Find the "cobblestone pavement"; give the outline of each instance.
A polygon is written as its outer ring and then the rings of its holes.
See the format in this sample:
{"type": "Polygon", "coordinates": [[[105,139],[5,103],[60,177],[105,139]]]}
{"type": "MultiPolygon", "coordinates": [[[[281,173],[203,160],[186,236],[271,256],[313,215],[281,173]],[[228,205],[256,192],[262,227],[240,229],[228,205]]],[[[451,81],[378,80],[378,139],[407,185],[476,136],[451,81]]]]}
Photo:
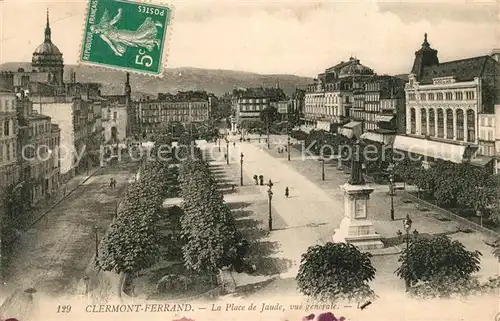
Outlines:
{"type": "Polygon", "coordinates": [[[125,188],[130,175],[134,172],[135,164],[121,164],[114,167],[104,168],[71,193],[30,229],[22,234],[20,238],[12,244],[6,266],[3,271],[6,282],[3,293],[9,293],[17,289],[35,288],[39,292],[55,296],[64,296],[74,294],[77,290],[77,284],[84,275],[85,270],[95,252],[95,237],[94,226],[97,226],[98,238],[102,237],[114,215],[116,208],[116,204],[125,188]],[[117,180],[117,188],[112,190],[108,187],[111,176],[117,180]]]}
{"type": "MultiPolygon", "coordinates": [[[[309,246],[330,241],[343,216],[343,194],[339,186],[348,181],[348,176],[331,165],[326,166],[326,181],[321,181],[321,164],[316,160],[302,160],[298,151],[292,149],[292,161],[286,161],[286,154],[277,154],[275,145],[269,149],[258,142],[242,143],[238,141],[232,154],[237,156],[241,150],[244,154],[244,173],[248,176],[255,174],[263,174],[266,182],[271,178],[274,184],[273,189],[272,207],[273,215],[279,215],[287,226],[274,230],[267,235],[261,238],[261,242],[278,243],[277,249],[268,255],[282,261],[275,268],[278,272],[265,278],[261,275],[252,276],[235,274],[235,280],[246,290],[238,291],[232,296],[259,299],[266,297],[284,297],[289,296],[300,298],[293,279],[297,273],[301,255],[309,246]],[[291,197],[287,199],[283,194],[286,186],[290,188],[291,197]]],[[[378,233],[385,237],[394,237],[398,229],[402,229],[402,219],[408,212],[413,219],[413,227],[424,233],[432,234],[454,232],[457,226],[455,222],[442,222],[433,217],[431,213],[418,211],[413,204],[404,203],[399,194],[394,197],[396,221],[390,221],[389,215],[390,203],[387,187],[372,184],[375,190],[371,197],[370,206],[371,219],[374,223],[378,233]]],[[[384,303],[397,302],[410,302],[404,292],[404,283],[393,274],[398,265],[398,255],[375,256],[372,261],[377,270],[376,279],[370,284],[377,294],[383,293],[384,303]]],[[[484,236],[477,234],[468,234],[458,233],[451,236],[462,241],[468,248],[480,250],[483,254],[482,261],[482,269],[479,276],[484,278],[498,274],[498,263],[491,254],[491,250],[483,242],[484,236]]],[[[267,187],[260,187],[262,193],[266,195],[267,187]]],[[[232,137],[236,142],[240,137],[232,137]]],[[[237,161],[233,157],[229,161],[237,161]]],[[[465,304],[462,309],[467,310],[465,304]]]]}

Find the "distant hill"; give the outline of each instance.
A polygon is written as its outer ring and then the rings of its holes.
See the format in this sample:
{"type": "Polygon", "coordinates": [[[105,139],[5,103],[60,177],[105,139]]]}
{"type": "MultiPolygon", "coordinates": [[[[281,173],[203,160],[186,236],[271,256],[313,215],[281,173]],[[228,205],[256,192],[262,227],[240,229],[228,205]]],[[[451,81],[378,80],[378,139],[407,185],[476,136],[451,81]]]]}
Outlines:
{"type": "MultiPolygon", "coordinates": [[[[177,91],[202,90],[213,93],[218,96],[231,91],[235,88],[256,87],[272,87],[276,85],[276,81],[278,78],[280,86],[289,96],[294,92],[297,87],[304,88],[308,83],[312,82],[312,78],[302,77],[291,75],[265,75],[241,71],[225,70],[217,70],[193,68],[185,67],[187,68],[167,68],[163,78],[159,78],[150,76],[144,76],[131,73],[130,78],[133,94],[148,94],[154,96],[159,92],[165,92],[176,93],[177,91]]],[[[103,84],[102,94],[119,94],[123,92],[125,77],[125,72],[115,71],[108,69],[74,65],[65,65],[65,79],[68,80],[71,69],[75,70],[77,82],[98,82],[103,84]]],[[[12,62],[0,64],[0,71],[15,71],[19,68],[23,68],[27,71],[31,69],[30,63],[18,63],[12,62]]]]}

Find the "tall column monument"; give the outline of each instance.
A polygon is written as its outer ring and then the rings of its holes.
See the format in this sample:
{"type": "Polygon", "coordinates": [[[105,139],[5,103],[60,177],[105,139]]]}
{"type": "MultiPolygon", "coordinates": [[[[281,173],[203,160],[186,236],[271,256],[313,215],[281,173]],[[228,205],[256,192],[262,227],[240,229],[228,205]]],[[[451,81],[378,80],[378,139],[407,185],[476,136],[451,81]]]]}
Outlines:
{"type": "Polygon", "coordinates": [[[351,161],[351,176],[349,181],[340,187],[344,192],[344,215],[339,228],[335,230],[333,237],[333,241],[337,243],[346,243],[353,244],[361,250],[365,250],[379,249],[385,247],[381,241],[381,236],[375,232],[375,228],[373,224],[369,219],[369,196],[375,189],[366,184],[362,172],[362,159],[359,140],[354,144],[354,149],[351,161]]]}

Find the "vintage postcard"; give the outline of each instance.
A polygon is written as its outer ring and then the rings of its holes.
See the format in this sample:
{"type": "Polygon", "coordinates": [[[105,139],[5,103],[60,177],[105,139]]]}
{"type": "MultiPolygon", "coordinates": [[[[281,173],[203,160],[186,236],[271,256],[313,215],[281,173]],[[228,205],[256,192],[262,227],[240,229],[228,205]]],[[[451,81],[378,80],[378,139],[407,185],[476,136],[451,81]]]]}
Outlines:
{"type": "Polygon", "coordinates": [[[500,320],[500,9],[498,1],[305,1],[173,0],[168,2],[131,0],[3,0],[0,9],[0,321],[135,320],[181,321],[239,320],[308,321],[419,320],[500,320]]]}

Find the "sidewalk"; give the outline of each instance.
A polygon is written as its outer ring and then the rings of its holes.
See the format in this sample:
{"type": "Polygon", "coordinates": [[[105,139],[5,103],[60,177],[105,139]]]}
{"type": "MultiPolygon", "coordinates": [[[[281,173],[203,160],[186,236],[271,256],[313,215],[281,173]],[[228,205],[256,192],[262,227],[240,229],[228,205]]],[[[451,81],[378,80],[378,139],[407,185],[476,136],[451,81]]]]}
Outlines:
{"type": "MultiPolygon", "coordinates": [[[[257,143],[236,143],[245,155],[244,173],[248,176],[255,174],[263,174],[266,184],[270,177],[274,184],[273,188],[272,209],[274,214],[278,214],[285,221],[287,228],[272,231],[265,241],[279,243],[280,252],[271,255],[289,261],[288,271],[278,274],[282,278],[292,278],[296,276],[301,256],[309,246],[329,242],[344,215],[343,204],[343,193],[340,186],[347,182],[349,176],[331,166],[325,164],[326,180],[321,182],[321,163],[316,160],[297,160],[288,162],[286,153],[278,154],[275,147],[268,150],[266,146],[263,150],[257,143]],[[287,185],[290,189],[290,198],[285,198],[284,190],[287,185]]],[[[396,220],[391,221],[389,213],[390,203],[387,187],[370,183],[375,189],[370,200],[370,219],[374,222],[377,232],[383,237],[395,237],[398,230],[403,230],[402,219],[408,213],[413,221],[413,227],[421,233],[433,234],[454,233],[459,225],[452,221],[441,221],[435,218],[434,213],[418,211],[414,203],[404,203],[400,193],[394,197],[396,220]]],[[[398,254],[388,256],[374,256],[372,261],[377,270],[377,276],[372,287],[377,291],[404,291],[404,284],[393,274],[398,265],[398,254]]],[[[478,250],[483,254],[481,261],[481,271],[476,275],[482,279],[498,274],[498,262],[491,254],[491,249],[483,242],[484,236],[479,233],[457,233],[449,236],[460,241],[468,248],[478,250]]],[[[296,159],[301,155],[299,151],[291,149],[292,157],[296,159]]],[[[244,278],[237,275],[235,278],[250,283],[248,276],[244,278]]],[[[267,186],[260,187],[263,194],[267,194],[267,186]]]]}
{"type": "MultiPolygon", "coordinates": [[[[84,183],[91,177],[101,170],[101,167],[90,169],[88,176],[87,173],[76,176],[72,178],[66,183],[61,186],[60,187],[57,193],[50,198],[42,200],[33,208],[25,214],[27,219],[23,227],[23,231],[29,229],[41,219],[56,206],[72,193],[80,186],[84,183]],[[66,186],[66,195],[64,195],[64,186],[66,186]]],[[[16,234],[4,241],[5,246],[7,246],[16,240],[19,235],[16,234]]]]}

